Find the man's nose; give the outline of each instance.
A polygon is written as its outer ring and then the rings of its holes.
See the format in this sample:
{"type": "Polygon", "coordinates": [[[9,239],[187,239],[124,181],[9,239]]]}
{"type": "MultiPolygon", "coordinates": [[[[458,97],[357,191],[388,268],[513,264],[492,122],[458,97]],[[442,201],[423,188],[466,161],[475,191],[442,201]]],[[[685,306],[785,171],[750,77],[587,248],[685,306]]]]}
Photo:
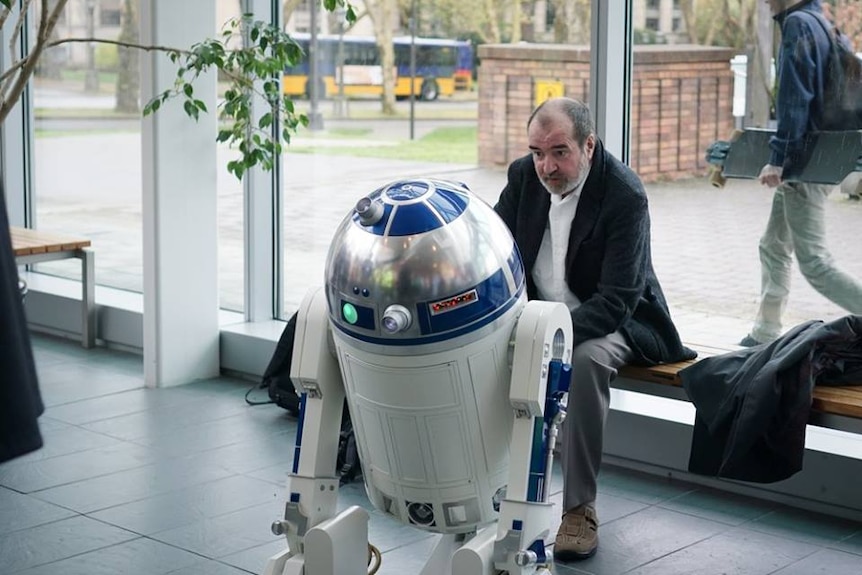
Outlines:
{"type": "Polygon", "coordinates": [[[556,164],[548,157],[546,157],[541,160],[541,168],[544,173],[548,174],[553,173],[556,169],[556,164]]]}

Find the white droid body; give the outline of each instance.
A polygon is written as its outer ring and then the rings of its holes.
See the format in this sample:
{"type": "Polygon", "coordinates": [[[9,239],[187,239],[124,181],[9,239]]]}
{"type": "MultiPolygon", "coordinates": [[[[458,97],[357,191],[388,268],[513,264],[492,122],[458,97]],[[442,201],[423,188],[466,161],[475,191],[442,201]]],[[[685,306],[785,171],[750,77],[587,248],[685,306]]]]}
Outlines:
{"type": "Polygon", "coordinates": [[[361,199],[337,230],[326,261],[326,288],[309,291],[298,313],[290,376],[303,401],[284,518],[273,523],[273,532],[286,536],[288,548],[269,559],[265,575],[365,575],[367,566],[356,558],[368,554],[367,513],[356,505],[337,514],[338,479],[335,462],[342,403],[347,398],[368,495],[375,507],[407,525],[443,534],[420,575],[523,575],[546,570],[549,559],[544,549],[552,520],[547,488],[557,428],[564,415],[563,398],[567,389],[572,335],[570,314],[563,303],[527,302],[524,269],[513,237],[494,211],[460,184],[426,179],[394,182],[361,199]]]}
{"type": "Polygon", "coordinates": [[[513,413],[509,404],[510,346],[514,325],[526,301],[523,267],[511,235],[492,209],[459,185],[431,180],[406,180],[384,187],[360,202],[359,209],[343,222],[330,249],[326,275],[327,298],[335,342],[369,497],[377,508],[417,527],[441,533],[468,532],[497,518],[501,490],[506,484],[513,413]]]}

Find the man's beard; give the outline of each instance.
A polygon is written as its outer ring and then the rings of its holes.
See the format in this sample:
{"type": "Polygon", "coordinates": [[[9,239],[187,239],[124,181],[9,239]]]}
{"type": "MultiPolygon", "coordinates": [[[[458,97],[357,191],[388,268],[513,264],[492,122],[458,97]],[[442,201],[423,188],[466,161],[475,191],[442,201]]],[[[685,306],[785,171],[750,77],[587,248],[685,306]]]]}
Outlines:
{"type": "Polygon", "coordinates": [[[554,195],[564,196],[579,188],[588,176],[590,167],[590,162],[585,153],[582,156],[577,179],[568,179],[557,185],[552,184],[543,177],[540,180],[543,186],[550,193],[554,195]]]}

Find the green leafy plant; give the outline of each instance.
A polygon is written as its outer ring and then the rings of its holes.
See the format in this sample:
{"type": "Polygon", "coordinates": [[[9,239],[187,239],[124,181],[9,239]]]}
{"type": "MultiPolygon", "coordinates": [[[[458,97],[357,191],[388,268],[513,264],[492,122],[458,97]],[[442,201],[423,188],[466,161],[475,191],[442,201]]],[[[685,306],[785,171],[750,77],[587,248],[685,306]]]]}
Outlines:
{"type": "MultiPolygon", "coordinates": [[[[194,82],[202,74],[215,71],[229,82],[223,98],[218,105],[220,125],[216,138],[239,150],[241,157],[228,163],[228,170],[240,180],[249,169],[257,166],[270,170],[296,130],[309,122],[305,115],[296,113],[293,101],[282,94],[280,76],[285,67],[298,63],[303,56],[300,46],[287,34],[272,24],[252,20],[251,14],[229,20],[218,37],[206,40],[187,49],[142,45],[124,41],[93,38],[69,38],[50,41],[51,34],[67,0],[58,0],[49,8],[45,3],[38,26],[35,45],[28,56],[15,62],[0,75],[0,86],[13,79],[10,92],[0,91],[0,123],[18,99],[39,58],[46,48],[70,42],[90,42],[165,53],[177,67],[177,75],[173,86],[156,95],[144,106],[144,116],[155,113],[169,100],[181,97],[185,114],[194,121],[208,111],[204,102],[195,94],[194,82]],[[252,104],[262,100],[267,107],[264,113],[256,114],[252,104]]],[[[322,0],[324,8],[331,12],[343,7],[346,21],[353,24],[357,17],[348,0],[322,0]]],[[[8,18],[11,12],[11,0],[0,0],[0,25],[8,18]]]]}
{"type": "Polygon", "coordinates": [[[177,75],[173,86],[152,98],[143,108],[144,116],[157,112],[166,101],[176,98],[183,99],[183,109],[188,117],[197,120],[201,112],[208,112],[204,102],[195,95],[194,82],[203,73],[216,68],[230,81],[219,107],[219,116],[224,121],[218,131],[217,140],[239,149],[241,158],[228,162],[227,169],[240,180],[246,171],[257,165],[269,170],[298,127],[309,123],[307,117],[296,113],[292,100],[281,93],[279,75],[285,67],[296,64],[303,56],[300,46],[285,33],[261,21],[251,21],[247,14],[244,18],[230,20],[219,38],[209,39],[193,46],[187,51],[169,51],[168,56],[177,66],[177,75]],[[257,95],[268,106],[267,111],[255,119],[253,103],[257,95]],[[242,48],[231,50],[226,47],[243,35],[247,39],[242,48]],[[273,134],[272,129],[277,117],[281,122],[280,134],[273,134]]]}

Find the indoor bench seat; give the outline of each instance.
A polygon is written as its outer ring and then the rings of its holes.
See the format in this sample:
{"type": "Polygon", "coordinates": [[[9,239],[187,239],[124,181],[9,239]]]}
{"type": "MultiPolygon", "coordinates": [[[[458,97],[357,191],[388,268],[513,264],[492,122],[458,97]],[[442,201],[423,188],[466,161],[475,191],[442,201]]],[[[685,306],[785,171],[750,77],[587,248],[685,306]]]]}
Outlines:
{"type": "MultiPolygon", "coordinates": [[[[706,357],[728,352],[734,350],[705,345],[685,344],[699,353],[697,359],[653,366],[626,366],[621,369],[613,387],[678,399],[687,400],[679,372],[686,367],[706,357]]],[[[856,385],[836,387],[828,386],[815,386],[814,391],[810,424],[862,433],[862,380],[856,385]]]]}
{"type": "Polygon", "coordinates": [[[82,345],[89,348],[95,345],[96,318],[95,307],[94,253],[89,249],[92,243],[89,239],[19,227],[10,227],[14,256],[18,265],[27,265],[49,261],[76,258],[81,260],[82,305],[82,345]]]}

